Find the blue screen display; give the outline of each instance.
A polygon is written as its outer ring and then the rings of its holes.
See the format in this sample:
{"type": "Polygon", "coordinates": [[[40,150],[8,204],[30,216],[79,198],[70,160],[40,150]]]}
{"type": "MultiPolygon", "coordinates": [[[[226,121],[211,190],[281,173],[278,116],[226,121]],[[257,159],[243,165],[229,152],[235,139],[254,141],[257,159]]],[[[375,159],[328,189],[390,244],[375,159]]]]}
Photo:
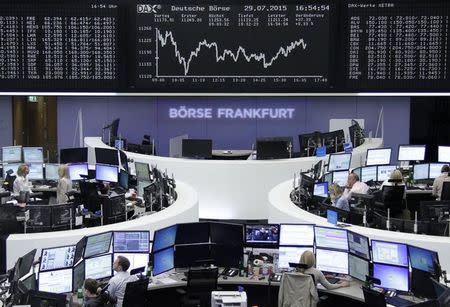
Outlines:
{"type": "Polygon", "coordinates": [[[411,267],[419,270],[426,271],[432,273],[434,273],[434,261],[438,262],[437,261],[437,254],[436,252],[420,248],[413,246],[408,246],[409,254],[410,255],[411,267]]]}
{"type": "Polygon", "coordinates": [[[334,224],[335,225],[337,224],[338,216],[338,212],[328,209],[327,212],[327,219],[328,223],[334,224]]]}
{"type": "Polygon", "coordinates": [[[381,281],[380,287],[390,289],[394,289],[402,291],[409,291],[409,271],[408,267],[400,267],[375,263],[374,262],[373,271],[373,276],[381,281]]]}
{"type": "Polygon", "coordinates": [[[174,249],[175,248],[171,247],[157,252],[153,254],[153,260],[154,270],[153,272],[154,276],[155,276],[170,270],[174,268],[174,249]]]}
{"type": "Polygon", "coordinates": [[[397,243],[393,242],[386,242],[382,241],[372,240],[373,262],[404,266],[408,266],[409,265],[408,261],[407,246],[406,244],[397,243]]]}
{"type": "Polygon", "coordinates": [[[152,251],[154,252],[174,245],[175,243],[177,229],[177,225],[172,226],[157,230],[154,235],[153,242],[152,251]]]}

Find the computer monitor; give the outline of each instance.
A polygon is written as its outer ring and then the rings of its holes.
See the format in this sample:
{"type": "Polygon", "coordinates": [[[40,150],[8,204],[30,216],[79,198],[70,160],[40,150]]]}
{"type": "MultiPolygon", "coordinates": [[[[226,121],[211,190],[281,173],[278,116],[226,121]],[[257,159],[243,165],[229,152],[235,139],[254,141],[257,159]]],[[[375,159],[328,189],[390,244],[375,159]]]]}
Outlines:
{"type": "Polygon", "coordinates": [[[22,146],[9,146],[5,147],[2,147],[2,161],[5,163],[16,162],[20,162],[22,159],[22,146]]]}
{"type": "Polygon", "coordinates": [[[268,246],[277,247],[279,240],[279,224],[245,224],[245,246],[252,246],[256,247],[261,246],[268,246]]]}
{"type": "Polygon", "coordinates": [[[323,180],[321,181],[326,182],[330,185],[333,183],[333,172],[328,172],[330,173],[325,173],[323,176],[323,180]]]}
{"type": "Polygon", "coordinates": [[[29,165],[28,163],[29,170],[28,179],[31,180],[43,180],[44,178],[43,164],[41,163],[30,163],[29,165]]]}
{"type": "Polygon", "coordinates": [[[114,253],[114,255],[113,259],[117,259],[118,255],[127,258],[130,262],[130,266],[128,271],[130,271],[137,268],[143,267],[147,268],[149,261],[149,253],[114,253]]]}
{"type": "Polygon", "coordinates": [[[407,245],[401,243],[372,240],[372,256],[373,262],[402,266],[409,266],[407,250],[407,245]]]}
{"type": "Polygon", "coordinates": [[[350,168],[351,158],[351,153],[340,153],[336,154],[330,154],[329,160],[328,163],[328,171],[336,171],[347,170],[350,168]]]}
{"type": "Polygon", "coordinates": [[[382,182],[390,178],[391,173],[397,168],[395,165],[381,165],[377,167],[377,181],[382,182]]]}
{"type": "Polygon", "coordinates": [[[32,273],[33,274],[30,274],[26,277],[22,279],[21,280],[23,284],[26,288],[28,290],[37,290],[37,283],[36,274],[32,273]]]}
{"type": "Polygon", "coordinates": [[[348,259],[349,275],[352,277],[357,279],[361,281],[366,281],[366,276],[370,275],[370,264],[368,260],[363,259],[351,254],[348,254],[348,259]]]}
{"type": "Polygon", "coordinates": [[[119,164],[119,159],[118,150],[114,149],[104,148],[95,148],[95,150],[96,164],[100,164],[113,165],[118,166],[119,164]]]}
{"type": "Polygon", "coordinates": [[[120,170],[119,173],[118,179],[119,185],[120,186],[126,190],[130,189],[129,188],[129,174],[128,172],[124,170],[120,170]]]}
{"type": "Polygon", "coordinates": [[[87,163],[88,161],[88,151],[86,147],[82,148],[73,148],[61,149],[60,152],[60,164],[77,163],[87,163]]]}
{"type": "Polygon", "coordinates": [[[319,160],[313,167],[313,177],[316,181],[317,180],[319,179],[322,172],[322,160],[319,160]]]}
{"type": "Polygon", "coordinates": [[[76,247],[74,244],[69,246],[58,247],[52,248],[43,248],[41,254],[40,271],[49,271],[59,269],[71,268],[74,264],[74,260],[76,247]]]}
{"type": "Polygon", "coordinates": [[[176,244],[204,243],[209,242],[210,238],[210,230],[209,223],[202,222],[200,223],[188,223],[178,224],[177,228],[176,237],[176,244]]]}
{"type": "Polygon", "coordinates": [[[347,234],[348,235],[349,253],[356,255],[365,259],[370,260],[369,238],[351,231],[348,231],[347,234]]]}
{"type": "Polygon", "coordinates": [[[174,264],[174,247],[172,246],[170,247],[162,250],[156,251],[158,252],[153,253],[153,275],[156,276],[173,269],[175,267],[174,264]]]}
{"type": "Polygon", "coordinates": [[[328,198],[328,182],[323,182],[321,183],[315,183],[314,186],[313,196],[328,198]]]}
{"type": "Polygon", "coordinates": [[[21,278],[29,273],[33,265],[34,259],[35,259],[36,249],[34,249],[32,250],[20,258],[20,264],[18,268],[18,274],[17,278],[21,278]]]}
{"type": "Polygon", "coordinates": [[[213,243],[228,246],[240,246],[241,250],[243,246],[243,226],[240,224],[222,223],[210,222],[210,231],[211,243],[213,243]]]}
{"type": "Polygon", "coordinates": [[[289,269],[289,263],[299,263],[300,258],[302,254],[306,251],[310,251],[314,253],[312,245],[311,247],[288,246],[280,246],[278,251],[279,253],[278,264],[278,268],[282,270],[287,269],[289,269]]]}
{"type": "Polygon", "coordinates": [[[367,167],[363,167],[361,168],[361,172],[360,181],[363,182],[373,181],[377,181],[377,166],[369,166],[367,167]]]}
{"type": "Polygon", "coordinates": [[[69,164],[68,166],[70,179],[73,181],[81,180],[84,179],[80,176],[88,176],[88,164],[86,163],[79,163],[77,164],[69,164]]]}
{"type": "Polygon", "coordinates": [[[435,273],[436,265],[439,264],[438,253],[434,251],[429,250],[414,246],[408,245],[408,252],[410,259],[411,267],[420,270],[428,272],[434,275],[435,273]]]}
{"type": "Polygon", "coordinates": [[[316,269],[326,272],[342,274],[348,274],[348,256],[347,252],[332,250],[317,248],[316,251],[316,269]]]}
{"type": "Polygon", "coordinates": [[[387,289],[395,289],[401,291],[409,291],[409,271],[408,267],[402,267],[396,266],[377,263],[373,263],[373,276],[381,281],[379,287],[387,289]]]}
{"type": "Polygon", "coordinates": [[[74,259],[74,264],[77,264],[79,260],[83,257],[86,244],[87,238],[88,237],[84,237],[78,241],[76,245],[76,247],[74,259]]]}
{"type": "Polygon", "coordinates": [[[423,180],[428,179],[429,175],[429,164],[415,164],[413,167],[413,176],[414,180],[423,180]]]}
{"type": "Polygon", "coordinates": [[[332,178],[333,183],[337,183],[339,186],[344,187],[346,186],[348,178],[349,172],[346,170],[342,171],[335,171],[331,174],[333,174],[333,180],[332,178]]]}
{"type": "Polygon", "coordinates": [[[201,159],[210,159],[212,156],[212,140],[208,139],[182,139],[182,157],[188,158],[201,159]]]}
{"type": "Polygon", "coordinates": [[[314,227],[315,233],[316,247],[323,248],[330,248],[348,251],[348,247],[347,230],[343,229],[316,226],[314,227]]]}
{"type": "Polygon", "coordinates": [[[386,165],[390,164],[391,157],[391,153],[392,149],[390,148],[380,148],[376,149],[368,149],[367,151],[366,162],[366,166],[382,165],[386,165]]]}
{"type": "Polygon", "coordinates": [[[438,146],[438,162],[445,163],[449,163],[450,161],[450,146],[438,146]]]}
{"type": "Polygon", "coordinates": [[[398,161],[421,161],[425,160],[425,157],[426,145],[399,145],[398,156],[398,161]]]}
{"type": "Polygon", "coordinates": [[[256,144],[257,160],[283,159],[286,159],[290,157],[289,152],[289,146],[286,141],[278,140],[257,140],[256,144]]]}
{"type": "Polygon", "coordinates": [[[4,178],[6,178],[6,174],[8,170],[12,170],[14,172],[10,174],[12,175],[10,176],[17,176],[17,171],[21,163],[9,163],[7,164],[3,164],[3,174],[4,178]]]}
{"type": "Polygon", "coordinates": [[[79,289],[83,289],[84,282],[85,278],[85,263],[86,262],[82,261],[77,264],[77,265],[73,267],[73,292],[75,292],[79,289]]]}
{"type": "Polygon", "coordinates": [[[150,170],[149,165],[148,163],[135,162],[135,166],[136,176],[138,181],[145,181],[150,182],[151,180],[150,170]]]}
{"type": "Polygon", "coordinates": [[[45,179],[48,180],[55,181],[59,180],[59,173],[58,175],[59,164],[45,164],[45,179]]]}
{"type": "Polygon", "coordinates": [[[112,183],[117,183],[118,181],[118,172],[119,170],[117,166],[111,165],[96,164],[96,180],[99,181],[104,181],[112,183]]]}
{"type": "Polygon", "coordinates": [[[166,248],[175,244],[175,242],[177,231],[177,225],[173,225],[171,226],[156,230],[154,234],[152,248],[152,253],[156,253],[155,252],[166,248]]]}
{"type": "Polygon", "coordinates": [[[84,258],[86,258],[106,253],[108,253],[110,249],[112,237],[113,232],[108,232],[99,234],[96,235],[88,236],[86,240],[86,244],[84,252],[84,258]]]}
{"type": "Polygon", "coordinates": [[[175,268],[184,268],[194,266],[200,266],[204,265],[209,264],[214,261],[213,260],[210,247],[212,245],[208,243],[201,243],[203,244],[175,245],[174,264],[175,268]]]}
{"type": "Polygon", "coordinates": [[[54,293],[67,293],[72,292],[72,268],[66,269],[41,272],[39,273],[38,286],[39,291],[49,292],[54,293]]]}
{"type": "Polygon", "coordinates": [[[445,163],[430,163],[429,170],[429,179],[434,179],[439,176],[441,175],[441,170],[445,163]]]}
{"type": "Polygon", "coordinates": [[[356,174],[360,179],[361,177],[361,175],[362,167],[358,167],[353,169],[352,168],[351,173],[352,173],[356,174]]]}
{"type": "Polygon", "coordinates": [[[241,263],[243,254],[243,244],[239,245],[235,245],[215,244],[211,244],[211,253],[212,263],[219,267],[229,267],[238,268],[241,263]]]}
{"type": "Polygon", "coordinates": [[[314,224],[280,224],[280,238],[279,245],[298,246],[314,246],[314,224]]]}
{"type": "Polygon", "coordinates": [[[43,148],[41,147],[23,147],[24,162],[27,163],[43,163],[44,161],[43,148]]]}
{"type": "Polygon", "coordinates": [[[30,290],[29,293],[29,302],[30,306],[44,306],[61,307],[65,307],[66,305],[66,301],[67,297],[66,294],[60,294],[30,290]]]}
{"type": "Polygon", "coordinates": [[[99,256],[91,258],[85,259],[85,278],[102,279],[100,278],[112,277],[112,265],[113,263],[112,254],[107,254],[105,255],[99,256]]]}
{"type": "Polygon", "coordinates": [[[323,146],[326,146],[326,153],[333,153],[340,152],[344,151],[343,146],[345,142],[345,135],[343,129],[327,132],[321,134],[322,142],[323,146]]]}
{"type": "Polygon", "coordinates": [[[338,219],[338,212],[334,210],[330,209],[327,209],[326,213],[327,215],[327,222],[331,224],[337,225],[338,219]]]}
{"type": "Polygon", "coordinates": [[[150,249],[149,250],[150,243],[149,245],[150,236],[149,231],[115,231],[114,234],[113,249],[114,253],[149,253],[150,249]]]}

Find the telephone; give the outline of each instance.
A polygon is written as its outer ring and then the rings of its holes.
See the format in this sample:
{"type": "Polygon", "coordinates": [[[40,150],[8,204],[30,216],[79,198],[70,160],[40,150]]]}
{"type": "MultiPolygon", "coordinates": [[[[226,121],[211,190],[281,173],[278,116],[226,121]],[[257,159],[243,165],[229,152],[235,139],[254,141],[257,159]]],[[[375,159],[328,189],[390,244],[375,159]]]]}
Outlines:
{"type": "Polygon", "coordinates": [[[221,274],[222,275],[224,275],[230,277],[234,277],[234,276],[238,275],[239,271],[238,269],[226,268],[225,267],[221,274]]]}
{"type": "Polygon", "coordinates": [[[274,273],[275,274],[271,274],[269,278],[269,281],[277,282],[281,282],[282,274],[274,273]]]}

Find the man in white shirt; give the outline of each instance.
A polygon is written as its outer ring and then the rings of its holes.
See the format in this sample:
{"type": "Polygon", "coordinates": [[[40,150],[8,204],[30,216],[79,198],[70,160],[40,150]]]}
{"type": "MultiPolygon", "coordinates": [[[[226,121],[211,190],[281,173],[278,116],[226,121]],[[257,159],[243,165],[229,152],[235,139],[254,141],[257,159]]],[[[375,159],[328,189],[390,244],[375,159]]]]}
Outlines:
{"type": "Polygon", "coordinates": [[[108,291],[111,298],[117,300],[116,307],[122,307],[124,297],[125,293],[126,285],[129,282],[136,281],[138,277],[134,276],[130,276],[129,272],[126,271],[130,268],[130,263],[127,258],[122,256],[118,256],[113,264],[113,268],[116,273],[109,281],[108,291]]]}
{"type": "Polygon", "coordinates": [[[350,173],[348,176],[347,183],[346,187],[342,195],[342,197],[347,198],[345,199],[350,200],[352,193],[364,194],[368,194],[369,188],[365,183],[359,181],[359,177],[358,175],[354,173],[350,173]]]}
{"type": "Polygon", "coordinates": [[[27,164],[22,164],[18,167],[17,172],[17,176],[13,184],[13,193],[17,195],[22,191],[27,192],[31,192],[31,190],[27,176],[29,173],[29,168],[27,164]]]}
{"type": "Polygon", "coordinates": [[[440,200],[441,195],[442,191],[443,183],[445,181],[450,181],[450,177],[448,176],[450,171],[450,169],[449,165],[443,165],[441,169],[441,175],[440,175],[437,177],[435,179],[433,183],[432,194],[437,197],[437,200],[440,200]]]}

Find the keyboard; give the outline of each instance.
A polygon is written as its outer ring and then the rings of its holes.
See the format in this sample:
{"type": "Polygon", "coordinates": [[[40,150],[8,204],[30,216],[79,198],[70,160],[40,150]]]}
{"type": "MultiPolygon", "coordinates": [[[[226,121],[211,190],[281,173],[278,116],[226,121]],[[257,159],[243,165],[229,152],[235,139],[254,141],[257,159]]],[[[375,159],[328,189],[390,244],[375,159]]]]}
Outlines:
{"type": "Polygon", "coordinates": [[[386,302],[391,305],[401,307],[406,306],[410,306],[415,304],[415,303],[405,299],[401,298],[397,296],[393,296],[395,297],[386,297],[386,302]]]}

